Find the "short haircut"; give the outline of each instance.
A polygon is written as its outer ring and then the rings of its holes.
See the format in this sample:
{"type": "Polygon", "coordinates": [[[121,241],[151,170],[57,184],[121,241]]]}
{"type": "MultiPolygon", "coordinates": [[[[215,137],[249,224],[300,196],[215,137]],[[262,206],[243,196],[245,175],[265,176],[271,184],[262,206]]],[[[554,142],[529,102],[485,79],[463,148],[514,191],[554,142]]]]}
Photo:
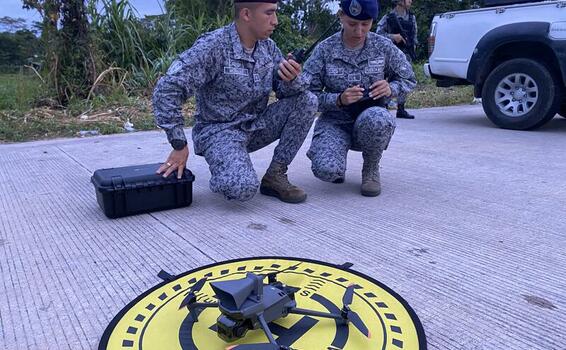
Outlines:
{"type": "Polygon", "coordinates": [[[253,11],[258,7],[259,3],[255,2],[240,2],[234,4],[234,15],[235,19],[238,19],[240,17],[240,13],[242,9],[247,8],[253,11]]]}

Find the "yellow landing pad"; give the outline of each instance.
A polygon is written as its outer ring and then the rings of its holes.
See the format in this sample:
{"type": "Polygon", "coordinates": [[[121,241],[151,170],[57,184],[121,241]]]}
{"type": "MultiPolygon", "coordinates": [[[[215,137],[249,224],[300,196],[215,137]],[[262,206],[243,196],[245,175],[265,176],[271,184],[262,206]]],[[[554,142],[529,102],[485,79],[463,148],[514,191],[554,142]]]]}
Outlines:
{"type": "Polygon", "coordinates": [[[98,350],[122,350],[126,349],[147,350],[220,350],[235,344],[266,343],[267,339],[262,330],[249,331],[244,339],[228,344],[218,337],[215,328],[216,320],[220,314],[217,308],[206,309],[200,314],[198,322],[189,321],[187,308],[179,309],[180,304],[193,284],[207,276],[207,282],[197,296],[199,302],[217,302],[208,282],[241,279],[249,272],[261,274],[289,269],[277,275],[278,280],[290,286],[301,288],[296,294],[297,307],[325,312],[339,312],[342,307],[342,298],[348,286],[352,284],[357,285],[351,309],[357,312],[371,332],[371,338],[366,338],[352,325],[345,325],[332,320],[299,315],[291,315],[273,322],[269,326],[279,344],[298,350],[331,350],[335,349],[352,350],[427,350],[425,334],[418,317],[405,300],[389,288],[376,280],[348,268],[317,261],[296,258],[262,257],[223,262],[203,267],[175,276],[174,280],[162,283],[149,290],[125,307],[112,321],[104,333],[98,350]]]}

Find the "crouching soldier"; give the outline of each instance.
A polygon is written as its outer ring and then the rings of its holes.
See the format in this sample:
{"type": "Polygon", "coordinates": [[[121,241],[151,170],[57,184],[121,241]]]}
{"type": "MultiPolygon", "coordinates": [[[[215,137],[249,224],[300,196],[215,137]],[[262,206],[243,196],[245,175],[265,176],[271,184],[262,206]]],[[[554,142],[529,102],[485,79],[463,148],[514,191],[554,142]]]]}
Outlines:
{"type": "Polygon", "coordinates": [[[158,173],[168,176],[174,171],[183,169],[187,162],[189,151],[183,128],[184,122],[180,107],[191,95],[196,97],[197,109],[192,133],[195,153],[205,157],[211,173],[210,185],[211,191],[223,194],[227,199],[244,201],[252,198],[259,187],[262,194],[276,197],[285,202],[298,203],[306,200],[306,192],[289,182],[286,174],[288,165],[292,162],[305,139],[314,119],[318,103],[315,95],[308,91],[308,82],[300,75],[302,67],[292,59],[283,57],[275,43],[269,38],[277,24],[277,0],[235,0],[235,20],[232,24],[201,36],[190,49],[184,52],[172,65],[166,75],[159,80],[153,95],[153,103],[156,122],[164,130],[173,149],[165,163],[159,168],[158,173]],[[260,184],[248,154],[264,147],[279,139],[279,143],[275,149],[272,161],[260,184]],[[273,89],[280,101],[268,105],[269,96],[273,89]]]}
{"type": "Polygon", "coordinates": [[[395,120],[383,105],[369,106],[358,114],[351,114],[352,108],[366,96],[377,101],[407,93],[416,86],[416,80],[412,68],[405,56],[391,41],[370,31],[373,21],[378,16],[378,8],[376,0],[341,0],[339,14],[342,30],[319,44],[305,65],[303,74],[311,80],[310,88],[319,98],[319,109],[322,113],[316,123],[311,146],[307,154],[312,161],[312,170],[315,176],[324,181],[342,183],[345,178],[347,153],[350,149],[362,152],[363,162],[361,194],[365,196],[378,196],[381,192],[379,165],[383,152],[387,148],[396,126],[395,120]]]}

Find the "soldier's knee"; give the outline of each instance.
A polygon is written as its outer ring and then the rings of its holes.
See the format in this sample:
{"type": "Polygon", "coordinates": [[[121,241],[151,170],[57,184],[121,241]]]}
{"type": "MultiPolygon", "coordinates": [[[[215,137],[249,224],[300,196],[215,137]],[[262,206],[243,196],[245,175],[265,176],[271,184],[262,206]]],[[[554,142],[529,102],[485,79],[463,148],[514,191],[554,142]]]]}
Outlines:
{"type": "Polygon", "coordinates": [[[318,109],[318,103],[319,105],[318,99],[316,95],[309,91],[306,91],[298,95],[298,101],[297,105],[301,109],[308,113],[305,114],[307,114],[314,119],[314,113],[316,113],[318,109]]]}
{"type": "Polygon", "coordinates": [[[310,156],[312,163],[311,168],[314,176],[323,181],[332,182],[340,178],[344,177],[345,170],[341,163],[337,160],[332,157],[328,156],[320,155],[316,155],[311,154],[310,156]]]}
{"type": "Polygon", "coordinates": [[[213,192],[222,194],[225,198],[229,200],[246,201],[252,199],[255,195],[259,187],[259,182],[257,177],[243,177],[237,178],[233,177],[221,177],[218,176],[211,178],[210,187],[213,192]]]}
{"type": "Polygon", "coordinates": [[[254,197],[257,192],[259,187],[259,183],[240,183],[238,187],[238,188],[233,189],[235,190],[231,193],[231,197],[230,199],[241,201],[246,201],[250,200],[254,197]]]}
{"type": "Polygon", "coordinates": [[[379,107],[373,107],[363,112],[358,119],[358,123],[359,127],[365,130],[373,133],[380,134],[394,131],[396,126],[396,120],[394,117],[387,109],[379,107]]]}

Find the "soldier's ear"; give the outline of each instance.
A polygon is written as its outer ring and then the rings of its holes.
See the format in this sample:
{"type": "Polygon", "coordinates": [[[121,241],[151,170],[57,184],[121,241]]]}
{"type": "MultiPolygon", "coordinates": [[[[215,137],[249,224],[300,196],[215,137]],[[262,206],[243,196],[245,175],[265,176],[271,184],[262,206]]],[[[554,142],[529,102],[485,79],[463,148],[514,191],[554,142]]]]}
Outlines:
{"type": "Polygon", "coordinates": [[[240,14],[240,18],[245,21],[247,22],[250,21],[251,17],[251,12],[253,11],[249,8],[245,7],[241,10],[240,14]]]}

